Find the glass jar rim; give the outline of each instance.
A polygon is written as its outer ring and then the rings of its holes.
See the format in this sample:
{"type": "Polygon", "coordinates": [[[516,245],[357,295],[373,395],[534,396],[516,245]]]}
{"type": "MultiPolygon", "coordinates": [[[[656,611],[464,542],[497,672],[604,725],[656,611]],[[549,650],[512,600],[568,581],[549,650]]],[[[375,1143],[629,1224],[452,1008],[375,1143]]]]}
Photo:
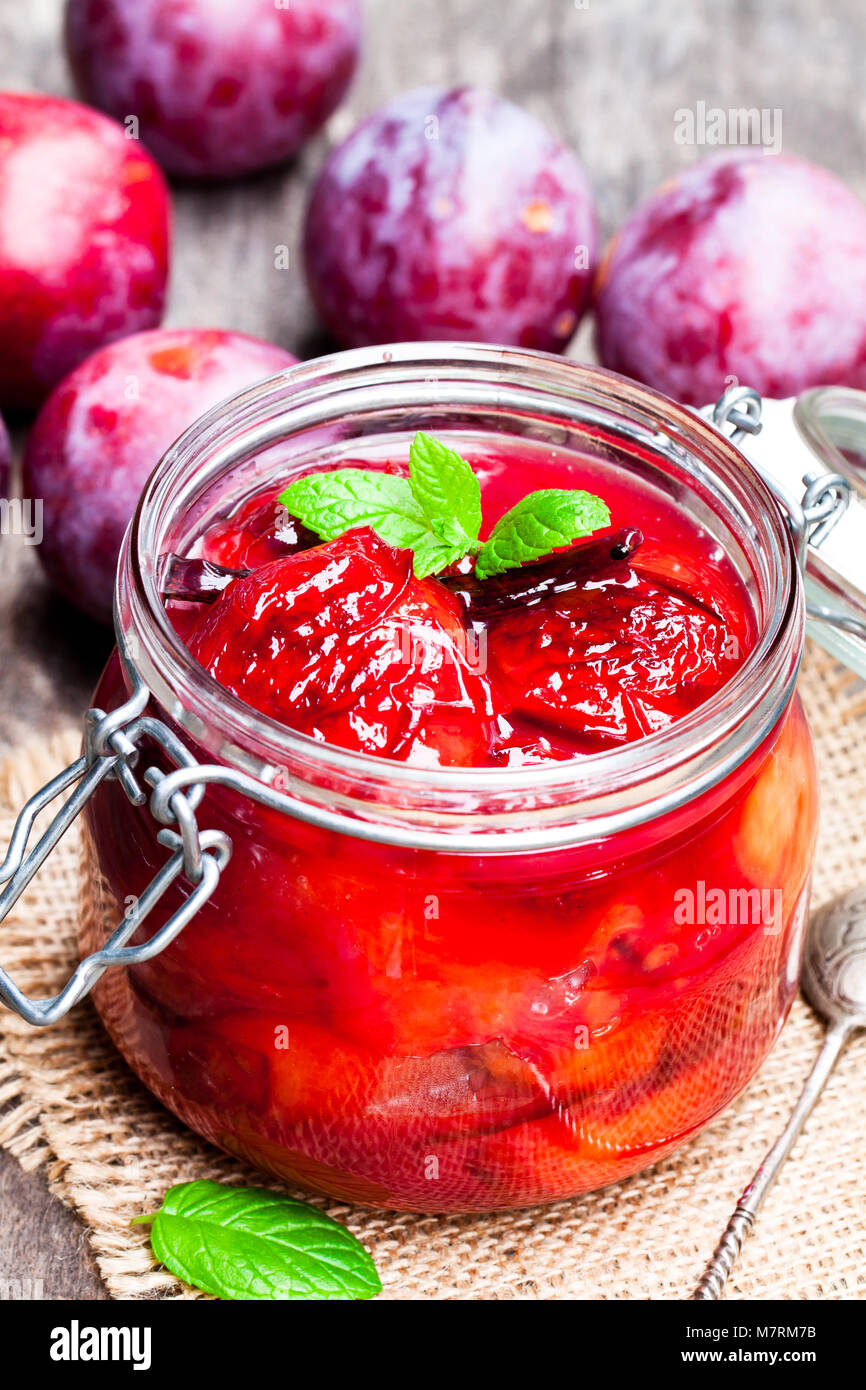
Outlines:
{"type": "Polygon", "coordinates": [[[633,823],[660,815],[721,781],[768,737],[792,697],[804,642],[803,595],[790,534],[773,495],[754,468],[727,439],[692,411],[639,384],[604,369],[529,350],[463,343],[406,343],[343,352],[298,364],[218,405],[187,430],[166,453],[147,483],[125,541],[118,572],[117,617],[118,642],[159,705],[211,755],[270,784],[288,766],[293,787],[321,800],[321,779],[336,777],[359,793],[340,796],[347,815],[471,827],[474,833],[509,831],[529,812],[550,826],[581,823],[585,839],[604,825],[633,823]],[[466,409],[507,398],[544,403],[547,419],[573,425],[593,417],[592,411],[616,410],[661,451],[666,441],[706,479],[713,478],[749,518],[767,564],[766,620],[750,653],[731,679],[700,706],[667,729],[630,744],[568,761],[514,768],[429,768],[347,750],[298,733],[257,711],[226,690],[194,660],[170,621],[159,592],[160,535],[172,513],[198,488],[290,434],[339,420],[343,411],[433,408],[441,403],[443,387],[466,409]]]}

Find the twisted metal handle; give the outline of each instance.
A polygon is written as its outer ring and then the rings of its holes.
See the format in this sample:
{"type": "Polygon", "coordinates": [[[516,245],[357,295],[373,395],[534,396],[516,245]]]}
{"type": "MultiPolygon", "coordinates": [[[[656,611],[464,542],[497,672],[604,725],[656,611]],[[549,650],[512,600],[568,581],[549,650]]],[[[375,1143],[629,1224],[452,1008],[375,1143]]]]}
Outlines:
{"type": "Polygon", "coordinates": [[[755,1219],[754,1215],[741,1201],[735,1210],[703,1275],[692,1296],[692,1300],[717,1300],[720,1296],[755,1219]]]}

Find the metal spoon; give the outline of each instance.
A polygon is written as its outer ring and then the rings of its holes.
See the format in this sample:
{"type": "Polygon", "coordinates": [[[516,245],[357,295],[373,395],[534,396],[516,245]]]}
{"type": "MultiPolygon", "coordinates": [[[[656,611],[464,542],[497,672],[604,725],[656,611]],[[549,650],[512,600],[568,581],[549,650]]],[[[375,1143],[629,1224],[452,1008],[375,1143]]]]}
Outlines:
{"type": "Polygon", "coordinates": [[[785,1130],[767,1154],[751,1182],[747,1186],[706,1269],[692,1296],[693,1300],[718,1300],[766,1195],[792,1149],[835,1064],[853,1033],[866,1026],[866,885],[832,901],[813,916],[808,930],[801,984],[810,1004],[829,1026],[826,1037],[785,1130]]]}

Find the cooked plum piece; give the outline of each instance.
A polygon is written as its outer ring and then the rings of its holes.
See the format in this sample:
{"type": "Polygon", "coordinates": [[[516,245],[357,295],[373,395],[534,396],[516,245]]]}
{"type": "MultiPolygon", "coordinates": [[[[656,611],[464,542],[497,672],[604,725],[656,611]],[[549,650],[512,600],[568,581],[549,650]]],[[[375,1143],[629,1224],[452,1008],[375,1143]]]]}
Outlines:
{"type": "Polygon", "coordinates": [[[512,611],[492,623],[488,638],[491,677],[512,711],[558,731],[567,730],[591,749],[625,743],[662,730],[703,701],[734,673],[740,647],[724,617],[698,600],[633,568],[625,561],[609,560],[604,567],[588,574],[569,591],[548,597],[536,606],[512,611]]]}
{"type": "Polygon", "coordinates": [[[473,670],[457,602],[442,586],[417,581],[412,574],[411,553],[388,547],[369,530],[359,530],[326,545],[266,564],[227,587],[189,638],[191,652],[220,683],[260,711],[322,741],[423,765],[469,765],[485,761],[490,743],[494,716],[493,697],[484,676],[473,670]]]}

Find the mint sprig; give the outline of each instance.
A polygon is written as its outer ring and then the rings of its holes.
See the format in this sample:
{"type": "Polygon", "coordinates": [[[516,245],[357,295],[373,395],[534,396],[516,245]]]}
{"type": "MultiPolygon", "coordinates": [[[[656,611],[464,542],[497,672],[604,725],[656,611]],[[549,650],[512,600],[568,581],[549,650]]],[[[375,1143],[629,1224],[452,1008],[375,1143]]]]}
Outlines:
{"type": "Polygon", "coordinates": [[[534,492],[526,496],[499,520],[478,553],[475,566],[476,575],[481,580],[504,571],[539,559],[550,553],[609,525],[610,513],[605,503],[595,495],[576,489],[549,489],[534,492]]]}
{"type": "Polygon", "coordinates": [[[389,545],[413,550],[413,572],[420,578],[439,573],[472,555],[479,580],[541,558],[610,524],[610,513],[603,500],[579,489],[548,489],[529,494],[496,523],[487,541],[479,542],[482,517],[480,484],[472,466],[454,450],[429,435],[418,432],[410,448],[409,479],[373,470],[350,468],[307,475],[293,482],[278,499],[301,523],[327,541],[357,527],[370,527],[389,545]]]}
{"type": "Polygon", "coordinates": [[[158,1212],[135,1217],[132,1224],[150,1224],[150,1241],[156,1259],[187,1284],[225,1300],[347,1300],[372,1298],[381,1291],[381,1283],[370,1254],[347,1229],[315,1208],[265,1189],[230,1186],[207,1180],[199,1180],[171,1187],[158,1212]]]}

